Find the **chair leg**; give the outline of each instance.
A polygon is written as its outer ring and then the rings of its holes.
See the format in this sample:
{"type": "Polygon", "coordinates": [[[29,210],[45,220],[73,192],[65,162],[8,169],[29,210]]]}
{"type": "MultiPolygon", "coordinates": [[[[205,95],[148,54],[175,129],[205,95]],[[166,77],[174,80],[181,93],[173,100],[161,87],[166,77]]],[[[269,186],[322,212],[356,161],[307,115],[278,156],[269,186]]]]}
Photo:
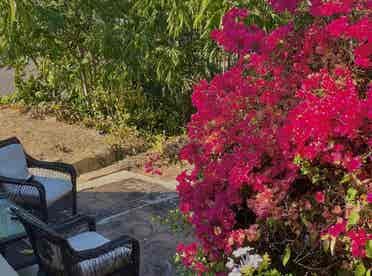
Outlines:
{"type": "Polygon", "coordinates": [[[72,211],[73,215],[76,215],[77,213],[77,193],[76,180],[76,176],[73,176],[72,179],[73,186],[72,191],[72,211]]]}
{"type": "Polygon", "coordinates": [[[41,201],[40,212],[41,210],[42,219],[45,221],[43,222],[48,222],[49,218],[49,215],[48,208],[46,200],[45,201],[41,201]]]}
{"type": "Polygon", "coordinates": [[[49,218],[48,209],[46,208],[44,209],[43,207],[42,213],[44,222],[48,222],[49,218]]]}
{"type": "Polygon", "coordinates": [[[73,192],[72,199],[72,214],[75,215],[77,214],[77,196],[76,192],[73,192]]]}
{"type": "Polygon", "coordinates": [[[137,240],[133,240],[132,243],[132,256],[133,260],[134,274],[135,276],[139,276],[140,270],[140,246],[138,241],[137,240]]]}

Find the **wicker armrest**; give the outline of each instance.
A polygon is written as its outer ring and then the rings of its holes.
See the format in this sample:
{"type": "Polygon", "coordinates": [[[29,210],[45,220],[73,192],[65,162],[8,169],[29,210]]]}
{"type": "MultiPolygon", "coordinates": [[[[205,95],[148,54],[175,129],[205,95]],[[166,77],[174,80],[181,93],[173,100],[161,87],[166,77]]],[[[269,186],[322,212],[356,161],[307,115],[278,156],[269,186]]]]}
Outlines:
{"type": "Polygon", "coordinates": [[[79,261],[79,262],[90,259],[97,258],[103,255],[111,252],[120,247],[123,247],[129,244],[133,245],[132,246],[132,250],[131,255],[133,261],[137,261],[139,254],[139,244],[137,240],[128,236],[124,235],[117,239],[109,242],[99,247],[87,250],[81,251],[76,251],[71,248],[72,251],[79,261]]]}
{"type": "Polygon", "coordinates": [[[75,168],[72,165],[60,162],[54,162],[44,161],[38,160],[34,158],[27,154],[26,156],[28,165],[31,168],[35,167],[38,168],[53,170],[64,173],[69,173],[72,178],[76,178],[77,176],[77,172],[75,168]]]}
{"type": "Polygon", "coordinates": [[[96,231],[96,223],[94,218],[89,216],[83,215],[77,215],[69,218],[61,223],[57,225],[51,226],[55,232],[64,232],[70,230],[74,227],[76,227],[82,225],[87,225],[89,231],[96,231]]]}
{"type": "Polygon", "coordinates": [[[37,181],[32,178],[32,177],[28,179],[18,179],[1,176],[0,177],[0,183],[4,183],[13,185],[24,186],[30,186],[35,188],[38,190],[40,197],[41,200],[45,200],[46,195],[44,186],[37,181]]]}

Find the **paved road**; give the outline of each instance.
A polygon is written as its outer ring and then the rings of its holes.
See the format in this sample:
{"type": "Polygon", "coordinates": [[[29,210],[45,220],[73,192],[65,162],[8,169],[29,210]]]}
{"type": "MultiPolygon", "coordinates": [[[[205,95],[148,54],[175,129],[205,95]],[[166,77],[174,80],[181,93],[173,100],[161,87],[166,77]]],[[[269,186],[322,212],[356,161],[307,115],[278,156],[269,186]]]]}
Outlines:
{"type": "Polygon", "coordinates": [[[14,74],[13,70],[4,68],[0,68],[0,96],[2,96],[8,94],[9,94],[14,91],[14,74]]]}

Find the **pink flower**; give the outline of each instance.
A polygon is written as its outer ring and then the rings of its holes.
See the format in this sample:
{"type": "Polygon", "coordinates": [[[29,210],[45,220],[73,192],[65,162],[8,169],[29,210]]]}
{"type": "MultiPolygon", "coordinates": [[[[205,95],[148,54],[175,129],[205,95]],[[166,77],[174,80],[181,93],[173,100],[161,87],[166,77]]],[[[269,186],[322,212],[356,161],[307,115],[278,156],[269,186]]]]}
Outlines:
{"type": "Polygon", "coordinates": [[[364,258],[366,255],[366,244],[367,240],[371,240],[372,239],[372,235],[366,233],[364,229],[360,228],[356,230],[352,230],[347,233],[347,236],[352,240],[351,245],[352,255],[355,257],[364,258]]]}
{"type": "Polygon", "coordinates": [[[305,203],[304,208],[305,206],[305,210],[311,210],[312,208],[311,202],[308,200],[306,200],[305,203]]]}
{"type": "Polygon", "coordinates": [[[326,30],[332,35],[336,37],[339,37],[344,34],[346,30],[347,30],[349,25],[348,20],[346,16],[343,16],[339,18],[334,20],[329,24],[327,25],[326,30]]]}
{"type": "Polygon", "coordinates": [[[297,4],[301,1],[297,0],[269,0],[270,3],[275,10],[279,12],[289,11],[290,12],[294,12],[297,6],[297,4]]]}
{"type": "Polygon", "coordinates": [[[326,234],[332,235],[331,236],[336,238],[338,237],[346,231],[346,222],[344,221],[340,222],[339,222],[329,227],[323,234],[323,235],[326,234]]]}
{"type": "Polygon", "coordinates": [[[204,264],[200,262],[196,262],[194,265],[196,271],[197,271],[201,274],[199,275],[203,275],[201,273],[207,272],[208,270],[208,269],[204,264]]]}
{"type": "Polygon", "coordinates": [[[160,154],[156,153],[157,154],[152,154],[148,156],[149,160],[144,165],[144,169],[145,173],[149,173],[154,174],[161,175],[162,173],[160,169],[154,167],[156,162],[160,159],[160,154]]]}
{"type": "Polygon", "coordinates": [[[355,64],[363,68],[369,69],[368,68],[372,67],[372,61],[368,58],[367,57],[363,57],[357,56],[355,59],[355,64]]]}
{"type": "Polygon", "coordinates": [[[325,202],[325,196],[324,192],[319,191],[317,192],[316,192],[315,196],[315,200],[320,204],[324,204],[325,202]]]}
{"type": "Polygon", "coordinates": [[[315,16],[331,16],[335,14],[344,13],[348,13],[351,11],[352,5],[354,0],[331,0],[327,1],[323,0],[311,0],[312,4],[311,13],[315,16]]]}
{"type": "Polygon", "coordinates": [[[162,169],[156,169],[152,171],[152,174],[158,175],[162,175],[164,173],[160,170],[162,169]]]}
{"type": "Polygon", "coordinates": [[[246,232],[247,240],[251,242],[256,241],[258,240],[260,235],[259,230],[259,226],[258,224],[254,224],[250,226],[246,232]]]}
{"type": "Polygon", "coordinates": [[[178,245],[176,249],[177,253],[180,255],[182,263],[187,267],[191,267],[194,264],[196,255],[197,255],[198,250],[198,246],[197,243],[192,243],[188,245],[185,245],[181,243],[181,244],[178,245]]]}
{"type": "Polygon", "coordinates": [[[368,204],[372,204],[372,193],[368,193],[367,196],[367,202],[368,204]]]}
{"type": "Polygon", "coordinates": [[[255,213],[258,217],[266,218],[267,217],[274,211],[275,202],[274,201],[274,195],[271,190],[266,190],[257,194],[256,198],[247,200],[247,204],[255,213]]]}
{"type": "Polygon", "coordinates": [[[224,50],[228,52],[239,53],[245,54],[251,51],[258,50],[260,47],[261,41],[264,36],[264,32],[256,26],[246,26],[243,21],[248,15],[248,11],[244,9],[240,9],[235,7],[228,12],[226,14],[223,19],[222,26],[223,26],[221,30],[214,30],[211,34],[211,38],[216,41],[219,45],[223,46],[224,50]]]}
{"type": "MultiPolygon", "coordinates": [[[[211,37],[231,58],[220,60],[224,65],[236,59],[234,64],[208,81],[204,80],[194,87],[192,102],[195,112],[187,126],[189,144],[181,151],[180,158],[189,162],[193,169],[189,174],[183,173],[177,178],[181,210],[195,230],[195,235],[208,261],[224,261],[235,246],[257,241],[259,229],[266,232],[260,234],[270,236],[271,232],[262,226],[272,219],[284,220],[291,230],[305,214],[308,221],[303,231],[316,232],[327,222],[333,221],[337,215],[348,218],[354,206],[343,205],[346,186],[337,184],[344,171],[355,173],[362,180],[372,178],[370,167],[371,157],[364,161],[361,156],[368,156],[372,146],[372,88],[366,87],[372,54],[372,24],[367,1],[341,0],[312,0],[301,1],[301,5],[307,5],[315,20],[295,29],[291,23],[268,32],[254,25],[247,25],[249,13],[246,9],[233,8],[224,16],[221,28],[212,32],[211,37]],[[323,190],[313,193],[313,182],[318,180],[306,172],[306,166],[318,171],[327,180],[320,183],[323,190]],[[313,195],[317,205],[308,201],[308,195],[313,195]],[[250,224],[258,226],[251,229],[250,224]]],[[[352,251],[344,259],[352,259],[350,255],[363,256],[363,234],[354,229],[359,234],[351,233],[352,251]]],[[[281,12],[286,11],[296,13],[299,1],[269,0],[275,10],[281,12]]],[[[339,221],[323,232],[334,239],[346,233],[346,221],[339,221]]],[[[193,254],[185,253],[184,263],[191,264],[189,269],[199,272],[193,254]]],[[[361,223],[366,221],[365,213],[361,212],[361,223]]],[[[367,194],[367,202],[371,203],[371,195],[367,194]]],[[[347,242],[345,238],[337,242],[347,242]]],[[[264,247],[266,241],[260,241],[264,247]]]]}
{"type": "MultiPolygon", "coordinates": [[[[368,68],[371,67],[372,63],[372,61],[370,58],[370,57],[372,54],[372,42],[370,41],[368,41],[368,42],[360,44],[354,51],[354,54],[356,58],[355,61],[356,64],[359,65],[364,68],[368,68]]],[[[371,33],[371,39],[372,37],[372,31],[371,33]]]]}
{"type": "Polygon", "coordinates": [[[347,157],[345,161],[344,159],[344,165],[349,172],[353,172],[360,168],[362,166],[362,162],[360,157],[358,155],[357,157],[349,158],[347,157]]]}

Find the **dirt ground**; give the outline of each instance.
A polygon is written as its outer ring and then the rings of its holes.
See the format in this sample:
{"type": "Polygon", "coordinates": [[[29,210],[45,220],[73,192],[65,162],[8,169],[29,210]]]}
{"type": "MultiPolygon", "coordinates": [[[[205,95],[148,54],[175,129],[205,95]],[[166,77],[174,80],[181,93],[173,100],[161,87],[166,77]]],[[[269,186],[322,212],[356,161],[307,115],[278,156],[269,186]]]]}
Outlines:
{"type": "MultiPolygon", "coordinates": [[[[181,234],[175,235],[170,232],[169,228],[154,221],[154,217],[159,216],[163,217],[172,209],[176,208],[178,200],[175,190],[176,184],[175,180],[177,175],[187,167],[178,164],[168,164],[164,162],[160,169],[162,175],[145,174],[144,165],[148,160],[148,153],[143,153],[133,156],[129,156],[121,161],[111,160],[104,155],[113,155],[105,141],[105,137],[94,130],[85,128],[78,125],[70,125],[58,121],[54,118],[48,118],[44,120],[34,119],[28,115],[11,108],[0,107],[0,140],[16,135],[22,142],[27,152],[39,159],[53,161],[61,161],[73,164],[82,175],[79,179],[78,186],[89,180],[102,180],[105,176],[110,177],[116,173],[125,170],[149,176],[146,181],[141,178],[126,179],[87,189],[78,192],[78,212],[96,217],[98,224],[98,231],[109,238],[114,239],[125,233],[135,237],[141,242],[141,276],[173,276],[177,274],[171,260],[175,253],[175,248],[179,242],[191,242],[193,238],[181,234]],[[157,184],[159,180],[167,182],[167,186],[157,184]]],[[[61,213],[61,217],[65,216],[61,213]]]]}
{"type": "MultiPolygon", "coordinates": [[[[23,113],[13,108],[5,107],[0,107],[0,140],[15,136],[20,139],[26,151],[33,156],[42,160],[67,162],[74,165],[78,170],[82,174],[98,170],[100,170],[99,174],[117,172],[115,171],[127,170],[142,174],[145,174],[143,165],[147,162],[148,158],[146,153],[142,153],[135,156],[130,156],[118,162],[116,158],[105,141],[105,137],[93,129],[89,129],[78,125],[71,125],[58,121],[52,117],[43,120],[31,118],[28,114],[23,113]],[[101,172],[101,168],[106,168],[101,172]]],[[[147,174],[145,175],[156,177],[168,181],[175,180],[177,176],[185,167],[178,164],[166,164],[160,168],[162,175],[157,175],[147,174]]]]}
{"type": "Polygon", "coordinates": [[[24,146],[25,150],[34,157],[44,160],[53,161],[61,161],[76,165],[82,171],[93,169],[88,167],[94,164],[87,164],[93,162],[92,158],[110,152],[109,147],[105,144],[104,137],[94,130],[75,125],[71,125],[58,121],[54,118],[48,118],[44,120],[33,119],[28,115],[11,108],[4,107],[0,107],[0,140],[15,136],[19,138],[24,146]],[[85,160],[84,164],[82,164],[82,160],[85,160]]]}

